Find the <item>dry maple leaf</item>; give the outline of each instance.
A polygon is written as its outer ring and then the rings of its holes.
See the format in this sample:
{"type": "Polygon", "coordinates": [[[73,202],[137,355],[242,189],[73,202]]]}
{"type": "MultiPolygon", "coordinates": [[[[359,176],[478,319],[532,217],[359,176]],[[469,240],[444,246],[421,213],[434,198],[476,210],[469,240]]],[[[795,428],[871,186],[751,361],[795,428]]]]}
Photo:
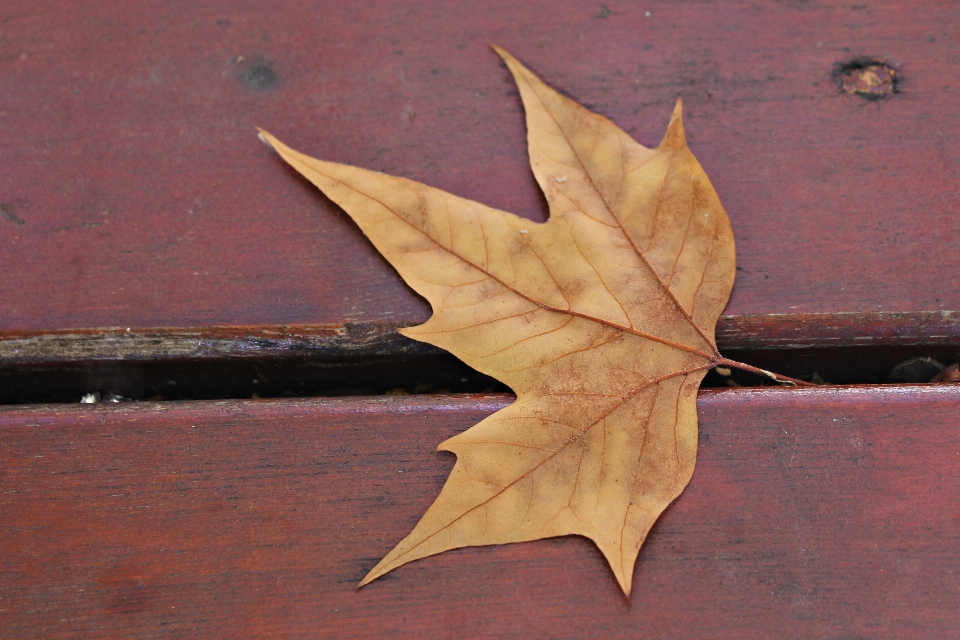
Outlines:
{"type": "Polygon", "coordinates": [[[640,145],[611,122],[555,92],[505,51],[496,48],[516,80],[525,107],[531,168],[549,203],[550,220],[542,225],[410,180],[311,158],[293,150],[265,132],[260,134],[286,161],[347,212],[407,283],[430,302],[434,313],[426,324],[401,330],[401,334],[448,350],[472,367],[507,384],[518,395],[515,402],[437,448],[455,453],[457,461],[442,491],[415,528],[361,581],[361,586],[407,562],[459,547],[517,542],[574,534],[590,537],[604,554],[624,592],[629,594],[638,550],[658,516],[682,491],[693,474],[697,447],[696,391],[707,370],[721,363],[759,371],[722,358],[715,345],[714,326],[730,295],[735,275],[734,240],[729,220],[704,171],[687,147],[678,102],[661,145],[652,150],[640,145]]]}

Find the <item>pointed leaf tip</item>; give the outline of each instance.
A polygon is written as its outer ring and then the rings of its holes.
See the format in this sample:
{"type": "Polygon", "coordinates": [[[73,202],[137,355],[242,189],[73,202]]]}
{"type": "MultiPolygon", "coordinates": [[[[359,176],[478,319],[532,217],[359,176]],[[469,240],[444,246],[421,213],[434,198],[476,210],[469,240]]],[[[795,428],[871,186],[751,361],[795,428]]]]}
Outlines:
{"type": "Polygon", "coordinates": [[[627,559],[621,557],[621,562],[616,562],[607,555],[608,564],[619,586],[626,597],[629,598],[631,592],[634,563],[628,560],[625,562],[622,561],[627,559]]]}
{"type": "Polygon", "coordinates": [[[515,65],[520,65],[517,59],[504,49],[494,44],[490,45],[493,50],[511,70],[511,72],[513,71],[512,67],[515,65]]]}
{"type": "Polygon", "coordinates": [[[382,574],[377,571],[382,561],[379,563],[365,575],[361,581],[357,585],[358,590],[370,583],[382,574]]]}
{"type": "Polygon", "coordinates": [[[388,569],[384,569],[386,557],[385,557],[365,575],[363,579],[357,584],[357,591],[386,574],[393,570],[394,567],[388,569]]]}
{"type": "Polygon", "coordinates": [[[677,149],[686,147],[685,133],[682,118],[682,99],[678,98],[665,134],[660,146],[661,147],[673,148],[677,149]]]}
{"type": "Polygon", "coordinates": [[[257,134],[259,140],[268,146],[276,150],[276,146],[274,143],[276,140],[270,133],[263,129],[259,127],[255,127],[258,133],[257,134]]]}

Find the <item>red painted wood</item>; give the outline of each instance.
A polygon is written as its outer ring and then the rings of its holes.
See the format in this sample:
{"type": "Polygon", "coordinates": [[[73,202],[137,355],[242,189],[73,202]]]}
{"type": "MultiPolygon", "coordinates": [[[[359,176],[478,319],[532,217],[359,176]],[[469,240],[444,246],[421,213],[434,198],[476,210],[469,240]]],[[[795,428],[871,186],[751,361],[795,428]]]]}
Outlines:
{"type": "Polygon", "coordinates": [[[957,170],[960,84],[960,5],[946,0],[926,2],[643,3],[513,2],[486,0],[472,3],[118,2],[0,1],[0,328],[20,330],[115,326],[191,326],[423,320],[429,311],[397,278],[348,220],[255,140],[253,127],[260,124],[307,153],[407,176],[529,217],[543,218],[543,205],[528,170],[521,108],[507,73],[487,46],[492,41],[506,47],[561,90],[611,118],[647,145],[659,141],[676,97],[684,98],[688,138],[731,214],[742,268],[729,314],[960,310],[960,287],[946,286],[942,274],[958,272],[957,170]],[[898,66],[901,92],[877,103],[842,93],[831,75],[836,64],[866,54],[898,66]]]}
{"type": "Polygon", "coordinates": [[[633,599],[626,603],[598,552],[585,539],[571,538],[451,552],[401,568],[359,592],[354,586],[376,560],[409,531],[441,487],[453,460],[433,452],[437,443],[506,404],[505,397],[396,398],[0,408],[0,625],[4,637],[409,637],[960,638],[960,511],[955,500],[960,490],[960,386],[930,386],[890,388],[736,391],[700,395],[701,449],[695,479],[657,525],[639,559],[633,599]]]}

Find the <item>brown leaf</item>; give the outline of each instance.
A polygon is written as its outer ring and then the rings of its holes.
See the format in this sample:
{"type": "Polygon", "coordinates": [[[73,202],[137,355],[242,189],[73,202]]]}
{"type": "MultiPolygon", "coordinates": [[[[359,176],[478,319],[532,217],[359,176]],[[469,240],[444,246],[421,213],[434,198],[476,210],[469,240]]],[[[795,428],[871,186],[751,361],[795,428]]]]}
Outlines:
{"type": "Polygon", "coordinates": [[[426,324],[400,331],[405,335],[446,349],[476,369],[509,385],[518,395],[515,403],[438,447],[456,454],[457,462],[439,496],[415,528],[361,581],[361,586],[407,562],[454,548],[525,541],[572,534],[587,536],[599,546],[626,594],[630,591],[634,563],[640,547],[658,516],[681,492],[693,474],[697,445],[696,391],[707,370],[718,364],[733,364],[718,355],[713,327],[728,299],[735,275],[734,241],[729,221],[709,180],[686,145],[679,101],[662,142],[655,150],[638,144],[611,122],[555,92],[506,52],[497,49],[517,82],[526,112],[531,166],[550,206],[550,221],[538,224],[409,180],[311,158],[291,149],[263,131],[262,136],[286,161],[344,209],[413,289],[430,301],[434,314],[426,324]]]}

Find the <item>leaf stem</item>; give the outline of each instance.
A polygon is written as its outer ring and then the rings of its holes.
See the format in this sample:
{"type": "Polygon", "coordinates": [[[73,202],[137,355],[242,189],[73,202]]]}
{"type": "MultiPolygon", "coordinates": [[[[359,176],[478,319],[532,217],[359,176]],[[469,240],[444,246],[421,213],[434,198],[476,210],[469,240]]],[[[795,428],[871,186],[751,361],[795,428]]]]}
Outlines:
{"type": "Polygon", "coordinates": [[[720,358],[715,361],[715,366],[726,366],[758,374],[771,379],[779,383],[793,386],[812,387],[819,386],[813,383],[773,373],[769,371],[743,363],[724,358],[720,358]]]}

